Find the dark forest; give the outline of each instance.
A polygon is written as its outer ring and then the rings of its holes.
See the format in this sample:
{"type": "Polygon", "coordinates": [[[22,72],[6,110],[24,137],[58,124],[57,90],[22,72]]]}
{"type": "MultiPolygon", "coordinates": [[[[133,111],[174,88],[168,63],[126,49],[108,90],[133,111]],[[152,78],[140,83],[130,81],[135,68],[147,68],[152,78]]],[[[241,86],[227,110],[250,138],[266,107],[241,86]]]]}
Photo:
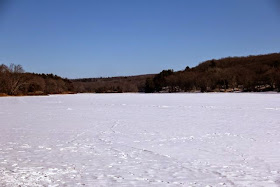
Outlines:
{"type": "Polygon", "coordinates": [[[158,74],[152,79],[147,79],[145,87],[145,92],[191,92],[195,91],[204,92],[211,92],[215,91],[220,92],[231,92],[236,91],[245,92],[276,91],[280,90],[280,53],[275,53],[273,54],[243,57],[230,57],[217,60],[214,59],[204,62],[193,68],[186,67],[186,69],[181,71],[175,72],[172,70],[165,70],[158,74]]]}

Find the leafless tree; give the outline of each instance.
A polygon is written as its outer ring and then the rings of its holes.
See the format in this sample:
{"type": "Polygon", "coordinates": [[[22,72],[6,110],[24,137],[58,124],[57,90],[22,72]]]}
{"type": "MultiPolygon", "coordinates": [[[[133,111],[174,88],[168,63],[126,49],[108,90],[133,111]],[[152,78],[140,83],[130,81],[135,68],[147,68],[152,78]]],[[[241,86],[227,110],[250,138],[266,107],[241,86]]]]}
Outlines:
{"type": "Polygon", "coordinates": [[[25,85],[28,84],[26,79],[24,75],[24,70],[21,65],[10,64],[10,66],[8,68],[8,80],[6,80],[7,82],[8,94],[13,95],[19,94],[18,93],[18,91],[20,87],[25,85]]]}

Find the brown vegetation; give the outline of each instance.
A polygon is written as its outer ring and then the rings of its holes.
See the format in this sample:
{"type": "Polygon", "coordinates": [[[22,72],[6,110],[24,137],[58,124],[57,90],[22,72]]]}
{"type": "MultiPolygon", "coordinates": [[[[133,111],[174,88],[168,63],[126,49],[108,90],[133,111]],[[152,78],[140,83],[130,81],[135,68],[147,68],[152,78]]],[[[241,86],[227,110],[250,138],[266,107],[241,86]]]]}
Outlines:
{"type": "Polygon", "coordinates": [[[138,76],[126,76],[120,77],[100,78],[96,78],[78,79],[72,80],[74,85],[75,91],[82,93],[86,92],[88,93],[92,92],[97,93],[112,93],[133,92],[144,92],[145,90],[145,82],[147,78],[151,78],[155,76],[153,75],[140,75],[138,76]]]}
{"type": "Polygon", "coordinates": [[[199,91],[203,92],[218,91],[255,91],[253,92],[262,91],[280,91],[280,53],[275,53],[273,54],[243,57],[231,57],[215,60],[215,59],[204,62],[193,68],[187,67],[184,71],[173,72],[173,70],[165,70],[158,74],[152,79],[147,79],[146,84],[146,92],[179,92],[199,91]]]}
{"type": "Polygon", "coordinates": [[[12,64],[9,66],[2,64],[0,67],[0,96],[13,95],[38,95],[55,94],[69,92],[73,92],[74,88],[71,81],[52,74],[45,74],[25,73],[21,65],[12,64]]]}
{"type": "Polygon", "coordinates": [[[217,60],[214,59],[206,61],[193,68],[186,67],[186,69],[181,71],[175,72],[172,70],[164,70],[160,73],[155,75],[149,75],[129,76],[105,78],[90,78],[69,80],[52,74],[45,74],[25,73],[21,65],[10,64],[10,66],[0,65],[0,96],[13,95],[38,95],[53,94],[86,93],[111,93],[134,92],[192,92],[197,91],[204,92],[219,91],[223,92],[240,91],[280,91],[280,53],[273,54],[243,57],[230,57],[217,60]]]}

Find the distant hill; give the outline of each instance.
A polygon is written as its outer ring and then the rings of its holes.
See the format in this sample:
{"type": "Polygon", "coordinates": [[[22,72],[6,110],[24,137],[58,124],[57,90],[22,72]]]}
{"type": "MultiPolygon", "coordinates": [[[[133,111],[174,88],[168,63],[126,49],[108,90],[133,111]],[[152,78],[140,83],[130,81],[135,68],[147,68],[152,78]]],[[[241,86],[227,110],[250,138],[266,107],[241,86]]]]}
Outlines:
{"type": "Polygon", "coordinates": [[[220,91],[280,91],[280,53],[274,53],[272,54],[242,57],[231,57],[223,58],[218,60],[214,59],[206,61],[193,68],[186,67],[186,70],[175,72],[172,70],[165,70],[151,78],[147,79],[145,87],[145,92],[184,92],[199,91],[203,92],[220,91]]]}
{"type": "Polygon", "coordinates": [[[145,83],[148,78],[152,78],[155,76],[152,74],[146,74],[148,75],[127,76],[114,77],[102,78],[92,78],[76,79],[72,79],[73,84],[76,91],[77,92],[82,93],[86,92],[107,93],[111,93],[132,92],[144,92],[145,90],[145,83]]]}

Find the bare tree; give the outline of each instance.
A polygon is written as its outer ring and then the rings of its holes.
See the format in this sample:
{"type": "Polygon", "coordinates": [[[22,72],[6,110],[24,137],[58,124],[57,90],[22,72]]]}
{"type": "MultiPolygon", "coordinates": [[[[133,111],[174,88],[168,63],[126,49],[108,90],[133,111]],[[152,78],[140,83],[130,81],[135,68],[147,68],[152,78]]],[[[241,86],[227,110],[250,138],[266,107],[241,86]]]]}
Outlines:
{"type": "Polygon", "coordinates": [[[0,67],[0,93],[6,93],[7,91],[7,84],[8,76],[7,74],[9,71],[7,66],[3,64],[1,64],[0,67]]]}
{"type": "Polygon", "coordinates": [[[13,95],[18,94],[19,89],[20,87],[25,85],[28,84],[23,73],[24,73],[24,70],[21,65],[10,64],[9,69],[8,67],[8,72],[9,74],[7,82],[8,94],[13,95]]]}

